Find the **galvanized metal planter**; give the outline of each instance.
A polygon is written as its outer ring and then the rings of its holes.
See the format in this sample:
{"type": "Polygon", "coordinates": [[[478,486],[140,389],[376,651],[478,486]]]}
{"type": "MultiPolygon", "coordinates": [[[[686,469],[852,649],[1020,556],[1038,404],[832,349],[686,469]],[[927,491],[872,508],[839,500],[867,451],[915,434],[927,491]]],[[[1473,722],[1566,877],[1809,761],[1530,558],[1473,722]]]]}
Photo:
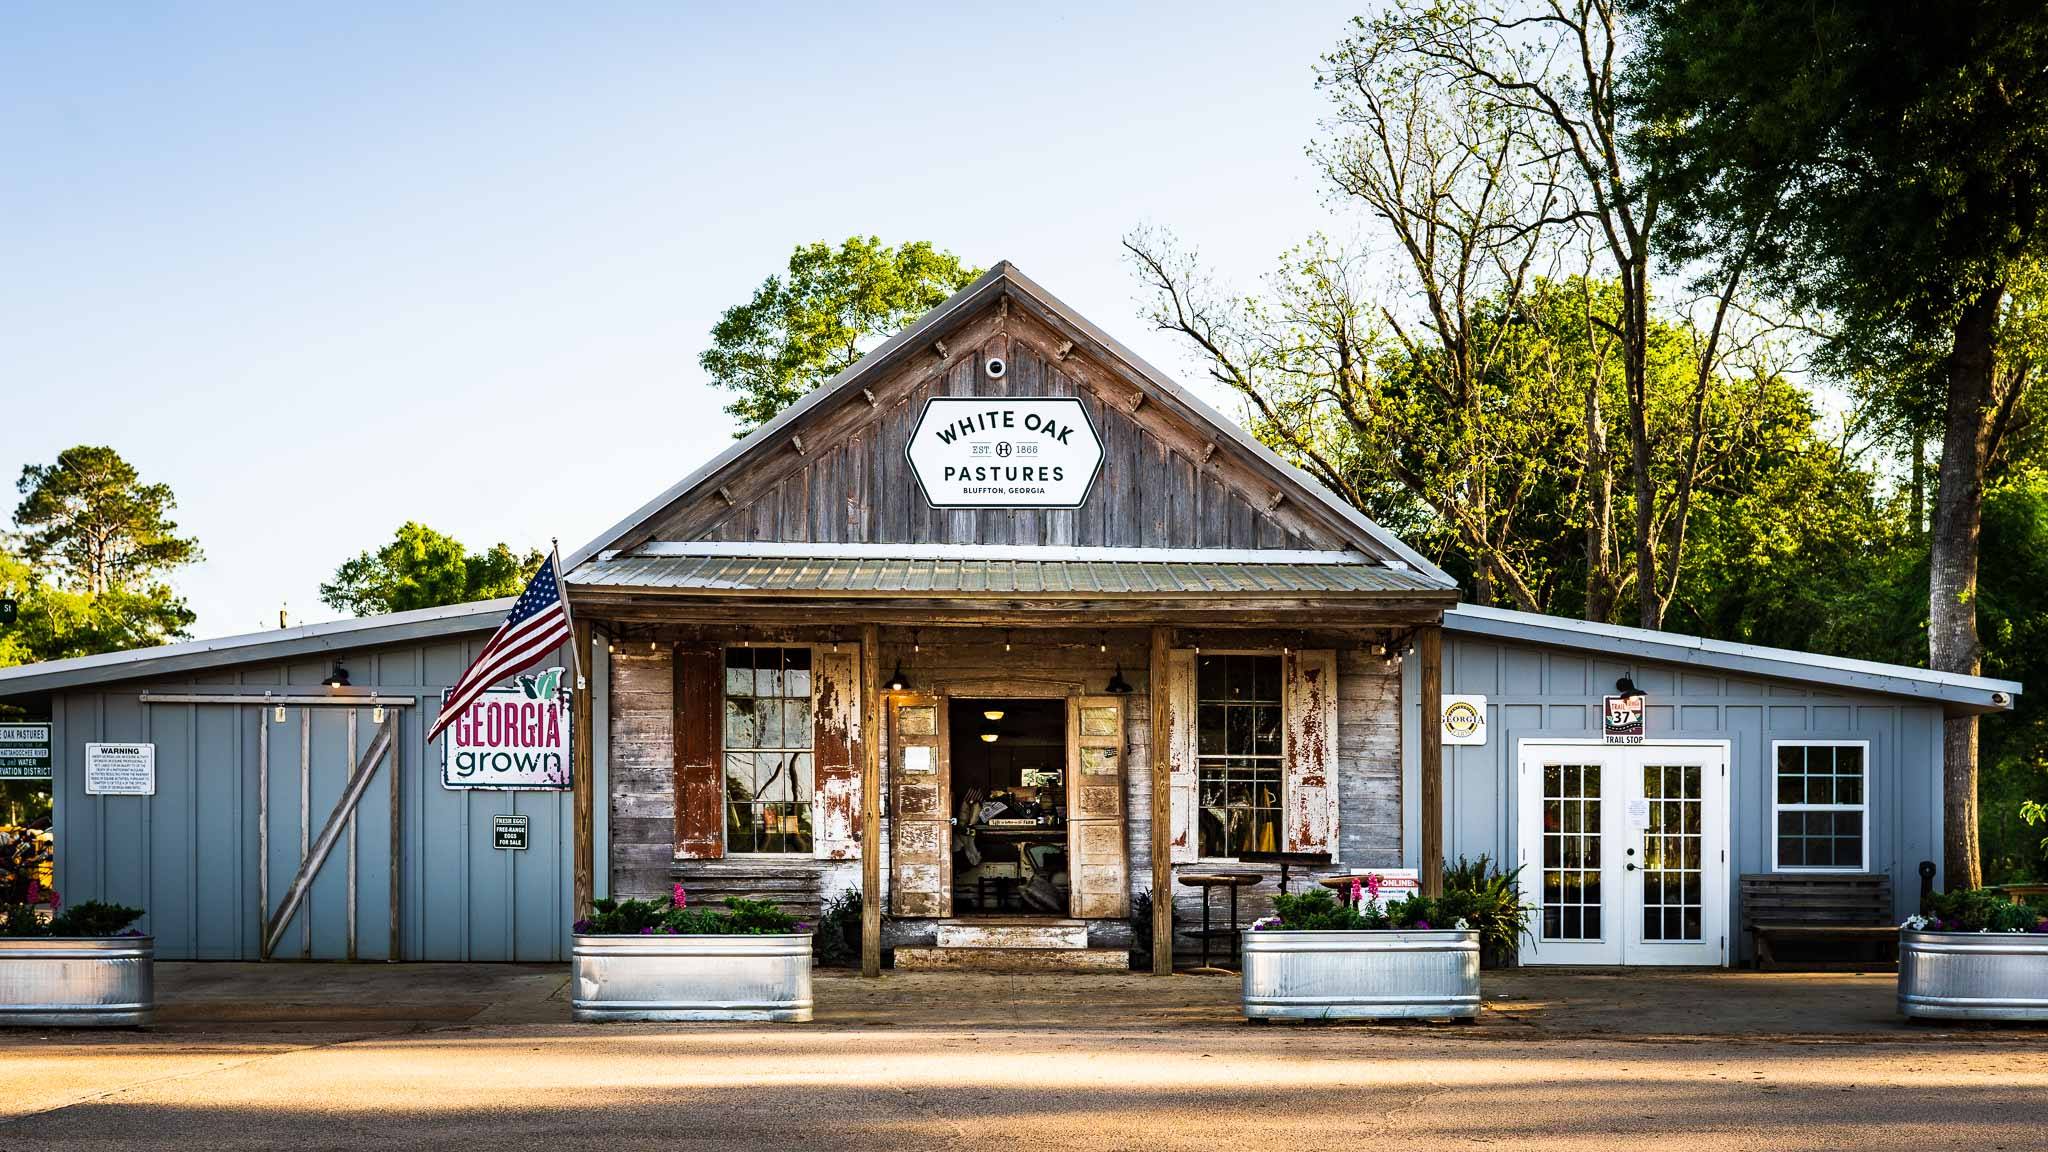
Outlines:
{"type": "Polygon", "coordinates": [[[1243,1010],[1247,1019],[1474,1018],[1480,1009],[1480,954],[1477,930],[1261,931],[1242,933],[1243,1010]]]}
{"type": "Polygon", "coordinates": [[[572,1020],[588,1023],[622,1021],[810,1021],[812,1014],[812,937],[810,933],[766,935],[574,935],[572,1020]]]}
{"type": "Polygon", "coordinates": [[[0,937],[0,1026],[29,1027],[141,1027],[152,1022],[155,1005],[153,976],[154,938],[131,937],[0,937]]]}
{"type": "Polygon", "coordinates": [[[1932,932],[1901,929],[1898,972],[1898,1010],[1908,1018],[2048,1021],[2048,935],[2033,933],[1974,933],[1932,932]]]}

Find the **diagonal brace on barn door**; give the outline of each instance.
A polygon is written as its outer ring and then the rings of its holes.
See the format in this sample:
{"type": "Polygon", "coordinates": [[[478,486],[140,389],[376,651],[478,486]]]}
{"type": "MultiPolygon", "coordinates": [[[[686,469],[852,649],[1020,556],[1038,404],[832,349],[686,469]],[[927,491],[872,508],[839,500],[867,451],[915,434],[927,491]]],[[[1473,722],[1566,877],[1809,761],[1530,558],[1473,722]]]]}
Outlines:
{"type": "Polygon", "coordinates": [[[379,763],[388,758],[395,761],[397,713],[392,711],[357,764],[347,790],[330,815],[292,880],[280,905],[264,929],[260,957],[266,960],[270,958],[285,929],[303,902],[312,884],[365,793],[379,763]]]}

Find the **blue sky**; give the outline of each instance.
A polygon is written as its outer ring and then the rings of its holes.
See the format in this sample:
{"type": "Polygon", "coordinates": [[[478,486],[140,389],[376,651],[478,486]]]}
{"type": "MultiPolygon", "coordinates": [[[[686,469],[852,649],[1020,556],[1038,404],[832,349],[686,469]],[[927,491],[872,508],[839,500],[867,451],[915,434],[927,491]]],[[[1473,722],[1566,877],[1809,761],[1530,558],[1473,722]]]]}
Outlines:
{"type": "Polygon", "coordinates": [[[1248,285],[1289,245],[1333,221],[1303,152],[1322,108],[1309,74],[1352,10],[1338,5],[1173,4],[1028,12],[1023,6],[657,5],[11,6],[0,25],[0,462],[7,478],[77,442],[108,443],[179,494],[181,526],[200,537],[208,559],[179,577],[206,637],[273,625],[281,602],[298,622],[330,618],[315,589],[339,562],[416,518],[476,546],[579,544],[727,444],[732,426],[696,363],[715,317],[783,264],[795,243],[860,234],[933,241],[982,266],[1005,257],[1164,367],[1183,368],[1181,350],[1144,327],[1117,238],[1143,222],[1175,228],[1225,277],[1248,285]]]}

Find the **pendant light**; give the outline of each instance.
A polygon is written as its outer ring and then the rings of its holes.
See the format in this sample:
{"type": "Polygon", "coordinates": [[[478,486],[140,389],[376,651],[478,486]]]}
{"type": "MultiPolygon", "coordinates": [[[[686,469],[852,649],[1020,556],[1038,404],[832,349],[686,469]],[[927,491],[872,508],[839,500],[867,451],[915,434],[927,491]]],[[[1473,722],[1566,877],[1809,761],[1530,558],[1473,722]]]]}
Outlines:
{"type": "Polygon", "coordinates": [[[1131,686],[1122,675],[1120,662],[1118,662],[1114,672],[1105,689],[1107,693],[1119,695],[1128,694],[1133,690],[1131,686]]]}
{"type": "Polygon", "coordinates": [[[899,657],[892,674],[884,684],[885,689],[894,692],[906,691],[909,686],[908,679],[902,669],[899,657]]]}

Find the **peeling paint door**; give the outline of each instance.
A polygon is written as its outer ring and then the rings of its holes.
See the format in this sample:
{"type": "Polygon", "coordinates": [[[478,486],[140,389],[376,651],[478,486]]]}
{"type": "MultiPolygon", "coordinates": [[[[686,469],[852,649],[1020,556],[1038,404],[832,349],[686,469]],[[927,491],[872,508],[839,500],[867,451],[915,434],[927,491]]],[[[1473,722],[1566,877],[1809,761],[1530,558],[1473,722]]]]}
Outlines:
{"type": "Polygon", "coordinates": [[[891,870],[894,915],[905,917],[944,917],[951,914],[949,799],[945,710],[935,695],[896,692],[888,699],[892,832],[891,870]]]}
{"type": "Polygon", "coordinates": [[[1068,700],[1067,763],[1071,915],[1081,918],[1120,918],[1128,914],[1128,895],[1124,808],[1124,720],[1121,696],[1083,696],[1068,700]]]}

